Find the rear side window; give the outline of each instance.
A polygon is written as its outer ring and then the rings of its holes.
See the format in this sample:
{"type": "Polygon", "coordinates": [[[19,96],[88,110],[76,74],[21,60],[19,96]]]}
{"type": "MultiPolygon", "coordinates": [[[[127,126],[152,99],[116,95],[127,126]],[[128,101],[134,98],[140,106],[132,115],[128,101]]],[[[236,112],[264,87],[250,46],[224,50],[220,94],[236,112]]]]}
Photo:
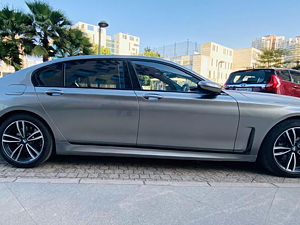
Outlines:
{"type": "Polygon", "coordinates": [[[227,83],[228,84],[240,84],[244,83],[251,84],[265,84],[269,82],[270,76],[272,74],[272,70],[251,70],[247,71],[241,71],[235,72],[231,74],[227,83]]]}
{"type": "Polygon", "coordinates": [[[287,81],[291,81],[291,77],[290,76],[289,71],[285,70],[278,70],[280,71],[276,71],[277,75],[281,77],[283,80],[287,81]]]}
{"type": "Polygon", "coordinates": [[[122,61],[114,60],[105,60],[90,59],[86,60],[76,60],[70,61],[65,63],[65,87],[92,88],[98,88],[121,89],[125,89],[125,85],[124,68],[122,61]]]}
{"type": "Polygon", "coordinates": [[[46,66],[38,70],[34,73],[32,81],[33,81],[34,86],[45,87],[62,87],[63,85],[63,73],[62,66],[64,66],[60,63],[61,64],[57,64],[46,66]]]}
{"type": "Polygon", "coordinates": [[[300,72],[294,71],[290,71],[291,75],[293,79],[293,82],[299,84],[300,84],[300,72]]]}

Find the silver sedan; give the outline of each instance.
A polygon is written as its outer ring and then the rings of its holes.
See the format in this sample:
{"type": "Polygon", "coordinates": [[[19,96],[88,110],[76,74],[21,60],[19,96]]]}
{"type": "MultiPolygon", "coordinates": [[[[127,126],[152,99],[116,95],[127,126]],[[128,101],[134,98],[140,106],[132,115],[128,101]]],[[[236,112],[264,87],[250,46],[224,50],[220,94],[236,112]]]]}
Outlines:
{"type": "Polygon", "coordinates": [[[300,99],[279,95],[248,92],[226,91],[221,89],[221,86],[177,64],[164,60],[145,57],[127,56],[82,56],[55,60],[22,70],[0,79],[0,153],[6,161],[18,167],[34,167],[46,161],[52,153],[63,155],[110,155],[132,157],[162,157],[178,159],[211,160],[242,161],[254,162],[258,159],[267,168],[279,176],[300,177],[300,99]]]}

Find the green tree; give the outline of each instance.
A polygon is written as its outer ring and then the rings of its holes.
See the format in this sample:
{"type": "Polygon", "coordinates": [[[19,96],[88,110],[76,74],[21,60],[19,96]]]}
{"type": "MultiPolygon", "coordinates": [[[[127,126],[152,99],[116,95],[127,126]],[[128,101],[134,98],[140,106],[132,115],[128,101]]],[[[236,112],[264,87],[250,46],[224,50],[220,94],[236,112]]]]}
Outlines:
{"type": "MultiPolygon", "coordinates": [[[[111,53],[110,49],[106,48],[108,47],[102,46],[101,47],[101,55],[110,55],[111,53]]],[[[98,46],[99,46],[98,44],[94,44],[93,47],[93,53],[91,54],[98,55],[98,46]]]]}
{"type": "Polygon", "coordinates": [[[160,54],[151,50],[150,47],[146,47],[144,50],[144,53],[141,55],[149,57],[155,57],[160,58],[161,57],[160,54]]]}
{"type": "Polygon", "coordinates": [[[13,66],[16,71],[22,68],[22,57],[26,54],[30,54],[31,50],[34,45],[31,35],[29,31],[32,23],[32,20],[30,16],[20,11],[15,9],[11,9],[6,5],[0,12],[0,29],[1,51],[1,59],[7,64],[13,66]]]}
{"type": "Polygon", "coordinates": [[[77,29],[65,29],[64,31],[63,38],[61,38],[55,41],[54,44],[57,51],[56,57],[67,57],[81,55],[89,55],[93,54],[93,46],[88,39],[81,30],[77,29]]]}
{"type": "Polygon", "coordinates": [[[264,51],[263,49],[261,56],[260,54],[257,61],[259,64],[258,68],[259,67],[261,68],[266,67],[281,67],[288,62],[284,62],[284,57],[287,53],[287,51],[280,49],[265,49],[264,51]]]}
{"type": "Polygon", "coordinates": [[[52,42],[59,41],[59,39],[64,37],[65,33],[65,28],[68,28],[71,24],[71,23],[64,14],[64,13],[58,10],[54,10],[50,5],[44,2],[36,0],[32,2],[26,2],[26,4],[30,10],[30,15],[33,21],[32,26],[33,29],[30,30],[32,34],[35,38],[35,42],[37,45],[32,49],[32,54],[38,56],[42,56],[44,62],[49,60],[49,58],[55,56],[57,50],[53,47],[52,42]]]}
{"type": "Polygon", "coordinates": [[[12,42],[4,41],[0,40],[0,60],[1,60],[5,63],[13,67],[16,71],[21,69],[22,67],[22,60],[20,56],[19,48],[14,44],[12,42]]]}

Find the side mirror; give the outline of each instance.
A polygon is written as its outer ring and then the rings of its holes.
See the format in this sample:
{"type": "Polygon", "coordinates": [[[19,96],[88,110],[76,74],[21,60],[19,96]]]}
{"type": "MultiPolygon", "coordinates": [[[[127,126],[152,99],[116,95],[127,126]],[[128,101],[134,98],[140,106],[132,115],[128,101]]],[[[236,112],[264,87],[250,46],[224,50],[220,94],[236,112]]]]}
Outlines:
{"type": "Polygon", "coordinates": [[[213,81],[199,81],[198,84],[198,88],[199,90],[208,94],[220,94],[222,90],[222,86],[220,84],[212,82],[213,81]]]}

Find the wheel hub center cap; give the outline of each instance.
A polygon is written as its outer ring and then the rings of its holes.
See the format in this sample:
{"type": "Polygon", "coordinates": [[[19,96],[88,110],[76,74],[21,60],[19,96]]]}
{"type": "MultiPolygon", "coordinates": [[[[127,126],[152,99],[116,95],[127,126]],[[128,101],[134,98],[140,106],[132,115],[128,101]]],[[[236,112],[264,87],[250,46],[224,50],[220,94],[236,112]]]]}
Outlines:
{"type": "Polygon", "coordinates": [[[296,150],[297,152],[297,147],[295,146],[294,146],[290,149],[295,152],[296,150]]]}
{"type": "Polygon", "coordinates": [[[27,140],[26,139],[22,139],[22,143],[25,144],[27,143],[27,140]]]}

